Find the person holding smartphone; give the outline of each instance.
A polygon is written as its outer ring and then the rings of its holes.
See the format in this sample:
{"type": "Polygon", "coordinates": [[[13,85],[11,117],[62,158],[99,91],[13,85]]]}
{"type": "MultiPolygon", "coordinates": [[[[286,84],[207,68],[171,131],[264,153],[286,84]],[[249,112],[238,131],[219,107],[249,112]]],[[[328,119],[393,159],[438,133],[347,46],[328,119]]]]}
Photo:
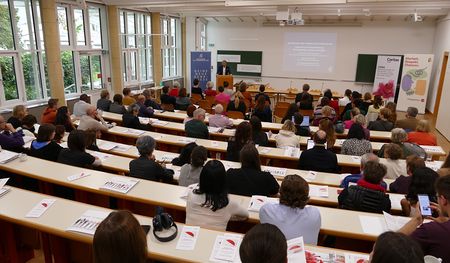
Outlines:
{"type": "Polygon", "coordinates": [[[430,202],[429,208],[437,213],[436,217],[424,216],[424,214],[429,214],[429,210],[422,211],[421,207],[426,206],[423,203],[415,207],[417,208],[412,219],[399,230],[399,232],[409,235],[421,245],[425,255],[431,255],[435,257],[440,258],[445,262],[450,262],[450,244],[449,240],[450,234],[450,222],[449,218],[450,210],[450,174],[437,179],[435,186],[437,194],[437,203],[430,202]],[[432,222],[427,223],[423,223],[423,218],[425,217],[432,219],[432,222]]]}

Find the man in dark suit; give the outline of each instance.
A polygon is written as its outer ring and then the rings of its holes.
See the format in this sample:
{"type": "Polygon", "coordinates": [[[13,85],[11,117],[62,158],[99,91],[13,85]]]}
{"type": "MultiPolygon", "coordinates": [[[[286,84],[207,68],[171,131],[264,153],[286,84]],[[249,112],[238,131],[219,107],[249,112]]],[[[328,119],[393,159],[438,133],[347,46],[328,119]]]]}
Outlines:
{"type": "Polygon", "coordinates": [[[217,72],[216,74],[219,75],[231,75],[231,72],[229,66],[227,66],[227,62],[228,61],[224,60],[222,61],[222,65],[218,67],[217,72]]]}
{"type": "Polygon", "coordinates": [[[298,169],[305,170],[310,170],[319,172],[338,173],[340,169],[337,162],[337,158],[336,154],[331,151],[326,149],[325,146],[327,142],[326,137],[326,131],[320,130],[314,134],[313,139],[315,144],[313,148],[302,152],[299,161],[298,165],[298,169]]]}

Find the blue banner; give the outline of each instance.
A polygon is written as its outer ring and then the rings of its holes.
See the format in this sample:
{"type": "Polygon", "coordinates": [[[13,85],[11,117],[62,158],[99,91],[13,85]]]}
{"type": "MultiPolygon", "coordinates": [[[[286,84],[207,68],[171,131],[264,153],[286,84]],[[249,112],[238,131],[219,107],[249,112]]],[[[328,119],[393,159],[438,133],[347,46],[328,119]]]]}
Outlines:
{"type": "Polygon", "coordinates": [[[190,86],[194,85],[192,84],[193,80],[197,78],[200,82],[200,86],[204,91],[206,88],[206,83],[211,80],[211,52],[209,51],[192,51],[191,54],[191,81],[190,86]]]}

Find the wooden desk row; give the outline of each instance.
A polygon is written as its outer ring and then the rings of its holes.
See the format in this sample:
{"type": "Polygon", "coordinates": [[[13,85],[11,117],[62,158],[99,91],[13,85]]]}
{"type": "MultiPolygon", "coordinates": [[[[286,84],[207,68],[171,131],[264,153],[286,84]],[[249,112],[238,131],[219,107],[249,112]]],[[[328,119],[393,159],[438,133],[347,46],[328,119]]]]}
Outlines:
{"type": "MultiPolygon", "coordinates": [[[[28,157],[27,161],[21,161],[17,159],[5,164],[0,165],[0,169],[9,172],[22,175],[42,181],[71,188],[76,190],[80,190],[102,196],[113,197],[134,203],[138,203],[155,206],[160,206],[185,212],[186,207],[186,201],[180,197],[185,195],[187,188],[179,186],[167,184],[144,180],[140,180],[127,194],[122,194],[118,192],[99,189],[110,179],[121,175],[112,174],[99,171],[86,169],[43,160],[38,158],[28,157]],[[81,173],[87,173],[91,175],[74,181],[69,181],[67,177],[81,173]]],[[[322,216],[322,220],[321,233],[341,237],[363,240],[373,241],[377,238],[378,234],[364,232],[360,222],[359,216],[369,216],[377,218],[382,218],[383,216],[379,214],[368,213],[317,206],[322,216]]],[[[230,199],[234,200],[242,206],[249,207],[250,197],[246,197],[234,195],[230,195],[230,199]]],[[[249,212],[249,222],[254,223],[259,223],[259,214],[256,212],[249,212]]],[[[15,203],[20,201],[10,202],[10,206],[14,206],[15,203]]]]}
{"type": "MultiPolygon", "coordinates": [[[[87,244],[89,249],[93,241],[93,236],[65,230],[69,227],[87,210],[93,210],[108,213],[113,210],[55,197],[11,187],[11,191],[0,198],[0,220],[14,225],[18,225],[37,230],[44,234],[63,238],[69,241],[81,242],[87,244]],[[57,199],[50,208],[39,218],[27,218],[25,216],[33,207],[44,199],[57,199]]],[[[171,262],[208,262],[217,236],[228,232],[215,231],[201,228],[198,237],[194,250],[188,251],[175,249],[180,236],[181,230],[184,224],[177,223],[180,232],[175,240],[165,243],[158,242],[150,232],[147,236],[148,250],[148,257],[152,259],[171,262]]],[[[52,257],[65,259],[66,263],[70,261],[70,256],[60,251],[53,247],[51,248],[44,242],[45,259],[51,261],[52,257]]],[[[311,252],[334,253],[341,255],[348,253],[364,255],[360,253],[316,246],[306,245],[306,249],[311,252]]],[[[2,229],[3,238],[16,241],[20,237],[14,235],[14,231],[9,231],[6,229],[2,229]]],[[[142,225],[151,225],[152,218],[144,216],[134,215],[142,225]]],[[[17,253],[14,246],[8,254],[17,253]]],[[[85,258],[91,253],[84,251],[85,258]]],[[[8,255],[12,258],[18,258],[13,255],[8,255]]]]}
{"type": "MultiPolygon", "coordinates": [[[[157,131],[164,132],[170,132],[175,133],[181,135],[185,135],[184,124],[176,122],[166,121],[154,121],[152,125],[157,131]]],[[[210,130],[210,136],[217,139],[226,141],[235,134],[235,129],[224,129],[223,132],[217,132],[214,128],[210,130]]],[[[436,159],[442,156],[446,156],[446,152],[439,146],[420,146],[426,151],[428,155],[436,159]]],[[[121,124],[122,120],[122,115],[108,112],[104,112],[102,116],[107,120],[121,124]]],[[[378,152],[385,143],[381,142],[371,142],[372,148],[374,152],[378,152]]],[[[338,139],[333,147],[340,150],[345,139],[338,139]]],[[[305,146],[307,145],[307,140],[311,138],[298,136],[300,143],[300,145],[305,146]]],[[[276,134],[272,134],[269,138],[269,142],[275,145],[275,138],[276,134]]],[[[141,118],[143,123],[148,123],[149,119],[145,118],[141,118]]]]}

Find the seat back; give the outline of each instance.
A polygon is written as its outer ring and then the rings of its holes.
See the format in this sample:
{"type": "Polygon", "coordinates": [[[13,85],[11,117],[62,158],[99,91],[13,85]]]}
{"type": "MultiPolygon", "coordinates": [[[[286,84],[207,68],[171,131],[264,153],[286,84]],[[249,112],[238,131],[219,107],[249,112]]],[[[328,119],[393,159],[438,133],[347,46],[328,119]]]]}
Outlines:
{"type": "Polygon", "coordinates": [[[238,111],[228,111],[227,114],[228,117],[234,119],[244,119],[244,116],[242,112],[238,111]]]}
{"type": "Polygon", "coordinates": [[[161,104],[161,109],[167,111],[174,111],[174,105],[172,104],[161,104]]]}

